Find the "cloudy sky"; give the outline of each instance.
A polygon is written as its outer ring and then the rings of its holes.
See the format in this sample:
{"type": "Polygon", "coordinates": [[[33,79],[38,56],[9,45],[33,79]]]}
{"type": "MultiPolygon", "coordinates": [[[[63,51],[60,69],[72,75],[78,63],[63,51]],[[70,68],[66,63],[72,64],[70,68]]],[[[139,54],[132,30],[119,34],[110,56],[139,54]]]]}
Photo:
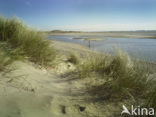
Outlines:
{"type": "Polygon", "coordinates": [[[0,0],[0,15],[10,18],[13,16],[17,16],[20,20],[21,19],[30,26],[34,27],[40,30],[53,30],[57,29],[62,30],[75,30],[90,31],[94,31],[125,30],[156,30],[156,0],[0,0]]]}

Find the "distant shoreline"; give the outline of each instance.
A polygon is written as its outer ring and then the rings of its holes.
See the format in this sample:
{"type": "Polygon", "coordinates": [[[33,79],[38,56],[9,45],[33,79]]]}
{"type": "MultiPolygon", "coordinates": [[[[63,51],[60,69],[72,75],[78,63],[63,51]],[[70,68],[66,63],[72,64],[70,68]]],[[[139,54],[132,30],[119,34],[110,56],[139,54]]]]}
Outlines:
{"type": "Polygon", "coordinates": [[[44,34],[51,35],[77,35],[82,36],[91,35],[95,35],[95,36],[97,35],[106,37],[119,38],[135,38],[146,39],[144,38],[149,39],[147,38],[152,39],[156,39],[156,32],[150,31],[152,32],[148,31],[150,32],[146,31],[148,32],[66,32],[68,33],[64,32],[59,33],[61,32],[53,32],[49,33],[51,32],[47,33],[47,32],[44,34]]]}

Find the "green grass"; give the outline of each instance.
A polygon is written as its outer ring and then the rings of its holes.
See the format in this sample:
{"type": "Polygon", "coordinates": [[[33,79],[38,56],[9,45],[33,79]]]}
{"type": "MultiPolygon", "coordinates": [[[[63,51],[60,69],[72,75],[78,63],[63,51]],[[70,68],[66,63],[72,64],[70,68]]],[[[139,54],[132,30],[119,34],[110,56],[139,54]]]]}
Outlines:
{"type": "Polygon", "coordinates": [[[3,71],[4,70],[6,65],[8,65],[9,62],[8,59],[0,49],[0,71],[3,71]]]}
{"type": "Polygon", "coordinates": [[[5,71],[6,70],[6,66],[8,66],[11,62],[12,64],[12,59],[10,59],[10,58],[0,47],[0,71],[5,71]]]}
{"type": "MultiPolygon", "coordinates": [[[[97,79],[101,78],[106,80],[102,83],[94,86],[90,84],[88,84],[87,91],[90,95],[95,96],[106,101],[116,101],[129,100],[128,102],[133,104],[137,103],[141,106],[148,107],[156,109],[156,88],[155,86],[156,82],[155,80],[156,76],[152,76],[154,77],[148,81],[150,72],[149,69],[145,69],[141,67],[138,67],[139,62],[137,63],[136,61],[132,61],[129,56],[125,54],[120,53],[116,56],[96,55],[94,56],[96,57],[89,57],[82,65],[78,66],[78,70],[77,73],[80,74],[76,77],[83,78],[88,78],[93,77],[93,73],[96,80],[97,79]]],[[[145,67],[147,66],[146,62],[145,65],[141,65],[145,67]]]]}
{"type": "Polygon", "coordinates": [[[25,57],[26,56],[22,56],[20,55],[18,50],[16,49],[12,49],[10,45],[6,42],[0,42],[0,71],[4,71],[10,68],[6,66],[8,66],[12,63],[17,60],[23,61],[25,57]]]}
{"type": "Polygon", "coordinates": [[[84,39],[81,37],[74,37],[71,39],[84,39]]]}
{"type": "Polygon", "coordinates": [[[153,101],[156,99],[156,96],[152,96],[150,95],[155,95],[156,91],[156,90],[152,91],[150,91],[154,84],[152,84],[153,80],[147,80],[149,76],[148,77],[149,72],[147,69],[139,68],[137,66],[138,64],[132,60],[130,58],[128,55],[121,52],[119,52],[116,56],[112,56],[100,55],[90,56],[80,65],[78,65],[76,73],[79,75],[74,75],[78,78],[86,78],[95,77],[95,79],[104,79],[105,82],[102,83],[98,85],[92,86],[94,85],[88,84],[87,90],[91,95],[100,97],[105,99],[112,100],[119,100],[128,99],[139,100],[137,99],[143,100],[147,100],[143,103],[145,104],[150,100],[151,100],[150,105],[154,104],[155,106],[156,102],[153,101]]]}
{"type": "Polygon", "coordinates": [[[78,57],[78,55],[77,57],[75,53],[70,53],[70,55],[68,59],[68,62],[72,63],[76,65],[80,63],[80,61],[78,57]]]}
{"type": "Polygon", "coordinates": [[[147,106],[149,107],[153,107],[155,111],[156,107],[156,87],[155,86],[151,89],[150,90],[149,94],[148,92],[148,97],[146,103],[147,106]]]}
{"type": "Polygon", "coordinates": [[[18,51],[18,53],[23,56],[27,56],[29,59],[31,61],[38,64],[45,66],[51,65],[52,62],[55,58],[56,53],[54,49],[51,46],[49,42],[49,41],[46,40],[44,35],[42,34],[44,33],[40,33],[28,27],[22,22],[15,18],[11,19],[6,19],[2,17],[0,17],[0,41],[3,42],[5,41],[6,42],[11,45],[13,51],[13,49],[19,50],[18,51]]]}
{"type": "Polygon", "coordinates": [[[87,60],[84,60],[83,64],[78,65],[78,70],[79,78],[82,78],[89,77],[93,74],[91,73],[101,74],[99,75],[104,75],[104,71],[108,63],[107,57],[108,59],[108,57],[104,55],[97,55],[93,56],[90,56],[85,59],[87,60]]]}

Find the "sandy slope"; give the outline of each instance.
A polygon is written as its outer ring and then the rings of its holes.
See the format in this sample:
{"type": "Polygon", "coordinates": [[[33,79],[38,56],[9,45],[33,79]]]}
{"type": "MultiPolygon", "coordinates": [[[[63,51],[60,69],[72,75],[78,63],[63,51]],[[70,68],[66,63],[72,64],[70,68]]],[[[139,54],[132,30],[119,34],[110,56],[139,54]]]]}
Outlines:
{"type": "MultiPolygon", "coordinates": [[[[85,93],[85,87],[87,82],[89,82],[88,79],[84,80],[78,79],[72,79],[72,77],[62,76],[61,77],[60,73],[65,72],[68,68],[68,63],[60,63],[59,69],[54,68],[51,70],[41,69],[37,66],[29,62],[22,62],[18,61],[11,64],[12,71],[5,74],[0,73],[0,117],[107,117],[111,116],[115,114],[120,115],[120,108],[122,104],[118,103],[98,102],[92,99],[92,97],[85,93]],[[62,72],[57,71],[59,70],[62,72]]],[[[80,46],[72,46],[68,44],[57,42],[54,43],[58,50],[65,48],[63,53],[65,53],[72,49],[76,51],[81,53],[87,49],[82,47],[81,52],[80,51],[80,46]]]]}
{"type": "Polygon", "coordinates": [[[17,69],[8,74],[7,73],[4,77],[3,75],[1,76],[0,87],[0,105],[0,116],[3,117],[62,117],[60,116],[67,117],[80,117],[93,116],[98,114],[98,110],[96,109],[97,107],[92,103],[87,102],[87,97],[88,97],[83,91],[83,87],[86,81],[74,80],[67,78],[61,78],[51,73],[46,72],[46,70],[42,70],[35,68],[29,63],[16,62],[13,66],[17,65],[17,69]]]}
{"type": "Polygon", "coordinates": [[[48,117],[52,116],[56,117],[67,113],[67,106],[71,106],[70,97],[71,99],[71,90],[74,89],[70,82],[67,82],[62,79],[61,79],[53,74],[48,73],[44,70],[37,69],[32,66],[31,64],[19,62],[13,63],[19,68],[4,76],[1,76],[1,93],[0,100],[1,104],[0,109],[0,115],[3,117],[9,117],[7,116],[14,117],[35,117],[48,117]]]}

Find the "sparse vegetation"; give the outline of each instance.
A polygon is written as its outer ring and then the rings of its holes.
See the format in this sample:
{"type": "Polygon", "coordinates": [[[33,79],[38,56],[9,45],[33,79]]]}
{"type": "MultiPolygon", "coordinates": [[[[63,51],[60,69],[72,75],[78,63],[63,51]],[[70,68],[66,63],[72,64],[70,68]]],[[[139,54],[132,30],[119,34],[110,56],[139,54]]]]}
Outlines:
{"type": "Polygon", "coordinates": [[[38,32],[34,30],[29,28],[20,21],[19,20],[15,18],[11,19],[6,19],[2,17],[0,17],[0,41],[7,42],[11,45],[12,50],[14,49],[18,50],[18,52],[20,55],[27,56],[31,61],[36,63],[42,65],[46,66],[51,64],[51,62],[55,59],[55,55],[56,55],[55,51],[52,47],[51,48],[49,43],[45,38],[45,36],[41,33],[38,32]]]}
{"type": "Polygon", "coordinates": [[[75,53],[70,53],[70,55],[68,59],[68,62],[70,62],[77,65],[78,63],[79,65],[80,60],[79,59],[76,55],[75,53]]]}

